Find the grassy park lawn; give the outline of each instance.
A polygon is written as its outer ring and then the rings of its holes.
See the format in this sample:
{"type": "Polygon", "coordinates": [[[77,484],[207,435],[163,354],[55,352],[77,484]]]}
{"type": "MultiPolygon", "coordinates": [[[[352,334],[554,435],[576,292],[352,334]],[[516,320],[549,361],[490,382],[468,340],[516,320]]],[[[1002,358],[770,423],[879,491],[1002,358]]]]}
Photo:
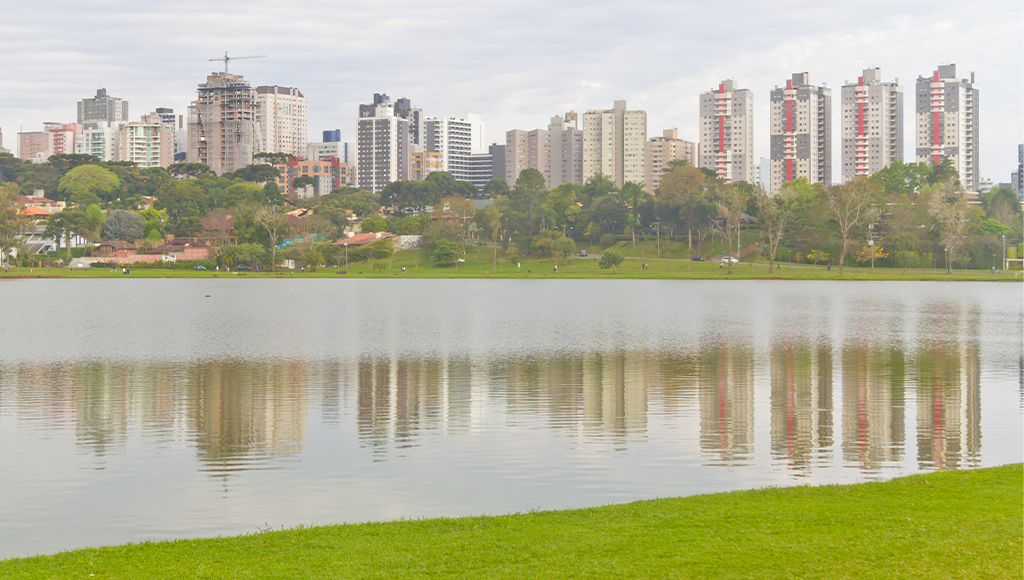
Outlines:
{"type": "MultiPolygon", "coordinates": [[[[841,276],[835,264],[830,272],[825,265],[781,263],[779,268],[769,274],[767,263],[748,263],[734,264],[732,273],[718,263],[692,261],[680,251],[665,252],[666,257],[649,256],[637,248],[622,252],[627,258],[617,270],[601,269],[595,256],[602,249],[594,247],[587,258],[572,257],[567,260],[531,257],[511,261],[499,256],[495,264],[491,248],[470,246],[464,257],[466,261],[455,266],[436,266],[417,249],[397,252],[391,261],[352,263],[347,266],[334,264],[315,272],[279,269],[275,272],[223,272],[180,269],[133,267],[129,278],[273,277],[374,278],[392,278],[398,276],[422,278],[506,278],[561,279],[584,278],[617,279],[782,279],[805,280],[949,280],[972,281],[1024,281],[1020,271],[994,274],[987,270],[955,270],[949,275],[942,269],[927,269],[872,268],[866,265],[848,265],[841,276]]],[[[0,272],[0,277],[110,278],[123,278],[120,268],[87,268],[86,269],[38,268],[11,268],[9,273],[0,272]]]]}
{"type": "Polygon", "coordinates": [[[143,543],[0,561],[0,578],[550,578],[1022,578],[1024,547],[1022,532],[1022,465],[1018,464],[996,468],[917,475],[879,483],[767,489],[647,501],[587,509],[527,513],[501,516],[390,522],[302,528],[225,538],[143,543]]]}

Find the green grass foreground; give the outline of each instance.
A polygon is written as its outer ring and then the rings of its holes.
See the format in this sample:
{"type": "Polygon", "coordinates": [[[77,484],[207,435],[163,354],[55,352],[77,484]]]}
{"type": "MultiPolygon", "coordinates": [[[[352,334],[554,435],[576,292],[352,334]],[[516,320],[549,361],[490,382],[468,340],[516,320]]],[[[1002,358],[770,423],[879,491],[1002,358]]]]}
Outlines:
{"type": "Polygon", "coordinates": [[[238,537],[135,544],[0,562],[0,578],[654,578],[1022,578],[1024,553],[1021,464],[969,471],[946,471],[867,484],[778,488],[636,502],[597,508],[509,515],[317,527],[251,534],[238,537]]]}

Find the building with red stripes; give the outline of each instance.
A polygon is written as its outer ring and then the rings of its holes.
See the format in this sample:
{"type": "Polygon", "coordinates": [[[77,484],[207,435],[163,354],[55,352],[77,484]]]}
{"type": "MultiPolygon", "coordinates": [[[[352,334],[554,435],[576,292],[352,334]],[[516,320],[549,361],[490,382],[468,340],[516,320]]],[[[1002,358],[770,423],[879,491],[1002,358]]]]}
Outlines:
{"type": "Polygon", "coordinates": [[[801,177],[805,178],[811,183],[832,184],[831,118],[831,90],[823,86],[812,86],[809,81],[809,72],[794,73],[792,79],[787,81],[785,88],[776,87],[770,94],[771,106],[770,116],[771,122],[771,191],[778,192],[783,184],[801,177]]]}
{"type": "Polygon", "coordinates": [[[841,93],[842,121],[842,178],[844,183],[858,177],[869,176],[886,167],[894,161],[904,159],[904,137],[903,92],[897,81],[891,82],[882,82],[880,68],[864,69],[856,83],[848,83],[843,86],[841,93]]]}
{"type": "Polygon", "coordinates": [[[936,165],[948,158],[957,171],[966,190],[972,192],[978,191],[979,181],[979,113],[979,91],[972,71],[970,80],[956,78],[956,64],[941,65],[928,77],[918,77],[916,85],[916,161],[936,165]]]}
{"type": "Polygon", "coordinates": [[[747,89],[736,89],[734,80],[723,80],[718,88],[702,94],[700,102],[700,133],[699,166],[715,170],[719,177],[727,181],[744,181],[751,184],[755,183],[753,101],[752,93],[747,89]]]}

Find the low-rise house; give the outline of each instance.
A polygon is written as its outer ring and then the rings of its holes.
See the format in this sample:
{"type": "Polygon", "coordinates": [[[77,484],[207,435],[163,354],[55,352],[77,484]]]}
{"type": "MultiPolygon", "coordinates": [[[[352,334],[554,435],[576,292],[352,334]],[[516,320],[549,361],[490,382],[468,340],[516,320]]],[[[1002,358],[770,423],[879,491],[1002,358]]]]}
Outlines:
{"type": "Polygon", "coordinates": [[[176,238],[172,239],[163,245],[145,252],[145,254],[163,256],[166,261],[197,260],[206,260],[210,259],[210,246],[197,238],[187,237],[185,238],[176,238]]]}
{"type": "Polygon", "coordinates": [[[365,233],[355,234],[332,243],[331,245],[338,246],[342,246],[357,247],[368,244],[381,239],[391,239],[396,235],[388,232],[373,232],[365,233]]]}
{"type": "Polygon", "coordinates": [[[93,249],[93,256],[100,257],[125,257],[137,255],[137,247],[131,243],[119,240],[110,240],[102,242],[93,249]]]}

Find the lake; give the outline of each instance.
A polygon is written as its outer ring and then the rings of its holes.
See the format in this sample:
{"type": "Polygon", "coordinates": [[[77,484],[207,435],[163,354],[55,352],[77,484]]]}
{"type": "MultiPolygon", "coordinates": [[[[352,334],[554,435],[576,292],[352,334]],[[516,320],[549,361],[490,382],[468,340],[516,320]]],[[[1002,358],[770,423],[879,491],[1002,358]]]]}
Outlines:
{"type": "Polygon", "coordinates": [[[866,481],[925,471],[1006,464],[1024,459],[1024,318],[1021,285],[1004,283],[561,280],[291,280],[253,278],[166,280],[4,280],[0,291],[0,558],[146,540],[247,533],[269,528],[404,518],[493,514],[587,506],[757,487],[866,481]]]}

